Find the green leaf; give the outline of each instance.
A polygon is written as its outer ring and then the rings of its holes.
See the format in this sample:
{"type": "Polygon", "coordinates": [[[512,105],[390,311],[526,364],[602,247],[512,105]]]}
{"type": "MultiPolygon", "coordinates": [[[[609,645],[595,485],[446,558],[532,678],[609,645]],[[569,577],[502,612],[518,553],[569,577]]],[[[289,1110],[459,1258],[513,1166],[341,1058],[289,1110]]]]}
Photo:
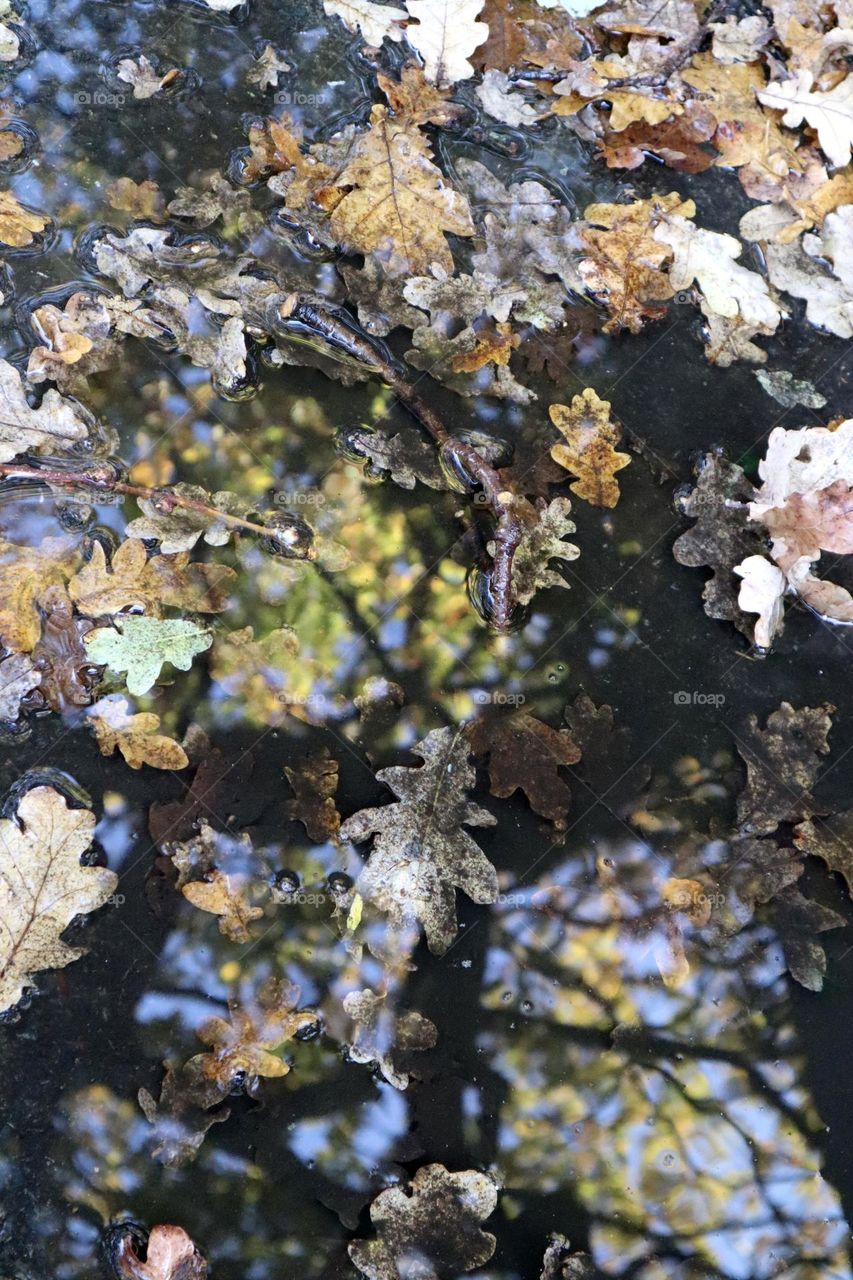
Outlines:
{"type": "Polygon", "coordinates": [[[153,686],[164,663],[169,662],[179,670],[189,670],[194,656],[210,647],[212,640],[210,632],[197,624],[183,620],[166,620],[142,616],[133,616],[122,619],[116,627],[97,628],[84,638],[92,663],[107,665],[114,671],[127,673],[127,690],[134,695],[144,694],[153,686]]]}

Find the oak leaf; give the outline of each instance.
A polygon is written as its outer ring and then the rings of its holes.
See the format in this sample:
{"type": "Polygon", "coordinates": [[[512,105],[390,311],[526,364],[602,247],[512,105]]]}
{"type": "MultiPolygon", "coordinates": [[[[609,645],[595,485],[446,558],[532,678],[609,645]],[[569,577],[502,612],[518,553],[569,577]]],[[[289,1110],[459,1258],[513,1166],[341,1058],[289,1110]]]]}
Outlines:
{"type": "MultiPolygon", "coordinates": [[[[158,733],[161,718],[150,712],[130,714],[126,700],[119,697],[108,697],[102,699],[88,711],[88,721],[92,725],[99,748],[104,756],[110,756],[117,749],[131,768],[138,769],[144,764],[160,769],[179,770],[185,768],[189,762],[183,747],[172,738],[158,733]]],[[[2,665],[0,665],[0,678],[2,678],[2,665]]]]}
{"type": "Polygon", "coordinates": [[[357,1240],[349,1244],[349,1254],[356,1267],[371,1280],[402,1280],[411,1273],[412,1259],[418,1259],[417,1272],[425,1280],[438,1280],[482,1267],[493,1255],[496,1245],[495,1237],[481,1228],[480,1223],[490,1216],[497,1204],[497,1187],[490,1177],[474,1170],[451,1173],[440,1163],[419,1168],[408,1188],[394,1187],[382,1191],[372,1203],[370,1213],[377,1237],[369,1241],[357,1240]]]}
{"type": "Polygon", "coordinates": [[[477,776],[468,760],[469,748],[462,732],[446,728],[432,731],[411,750],[425,761],[421,768],[395,767],[380,770],[376,777],[393,791],[399,800],[383,807],[365,809],[349,818],[341,827],[341,839],[359,842],[375,836],[371,853],[355,885],[362,898],[387,913],[395,926],[418,920],[423,924],[431,952],[444,954],[456,936],[455,889],[461,889],[477,903],[494,902],[497,892],[497,877],[493,866],[463,826],[492,826],[496,819],[467,798],[477,776]]]}
{"type": "Polygon", "coordinates": [[[476,20],[483,7],[484,0],[406,0],[409,16],[416,21],[407,25],[405,31],[406,41],[422,56],[426,78],[439,85],[450,85],[474,75],[474,67],[468,59],[489,35],[489,26],[476,20]]]}
{"type": "Polygon", "coordinates": [[[438,1036],[437,1028],[431,1020],[414,1010],[398,1014],[390,1001],[386,1004],[386,995],[378,996],[369,989],[349,992],[342,1001],[343,1008],[356,1025],[347,1049],[347,1057],[354,1062],[364,1064],[375,1064],[385,1080],[398,1090],[405,1090],[409,1083],[409,1075],[402,1065],[412,1051],[423,1051],[435,1046],[438,1036]]]}
{"type": "Polygon", "coordinates": [[[751,715],[746,725],[735,734],[736,746],[747,768],[747,782],[737,801],[738,828],[744,835],[761,836],[774,833],[781,823],[803,821],[819,811],[811,791],[821,765],[820,757],[829,753],[828,736],[835,708],[831,704],[797,709],[784,701],[778,709],[769,715],[764,729],[759,728],[757,716],[751,715]]]}
{"type": "Polygon", "coordinates": [[[210,1051],[193,1059],[202,1074],[225,1093],[231,1089],[236,1076],[249,1077],[280,1078],[289,1072],[289,1064],[273,1052],[307,1028],[317,1026],[317,1013],[313,1010],[298,1010],[299,988],[287,982],[273,978],[265,984],[251,1001],[245,1005],[229,1000],[229,1019],[213,1018],[204,1023],[198,1031],[199,1040],[210,1046],[210,1051]]]}
{"type": "Polygon", "coordinates": [[[192,881],[182,886],[181,892],[190,903],[199,909],[219,917],[219,931],[232,941],[243,943],[249,942],[252,937],[247,926],[264,915],[263,909],[250,901],[251,882],[244,876],[228,874],[218,869],[213,869],[204,880],[192,881]]]}
{"type": "Polygon", "coordinates": [[[41,234],[50,223],[50,219],[43,215],[34,212],[24,207],[11,192],[0,192],[0,243],[15,248],[22,248],[33,244],[36,236],[41,234]]]}
{"type": "Polygon", "coordinates": [[[207,1262],[195,1246],[191,1238],[182,1227],[170,1225],[156,1225],[148,1236],[144,1262],[139,1258],[130,1232],[121,1242],[115,1264],[117,1280],[206,1280],[208,1273],[207,1262]]]}
{"type": "Polygon", "coordinates": [[[377,254],[388,276],[425,275],[435,263],[452,273],[453,261],[444,233],[469,236],[475,233],[467,200],[452,189],[434,163],[427,138],[408,122],[389,115],[387,109],[377,104],[371,112],[369,129],[355,140],[348,162],[335,181],[335,189],[343,195],[331,214],[331,230],[346,252],[377,254]]]}
{"type": "Polygon", "coordinates": [[[324,749],[292,766],[285,766],[284,771],[295,794],[293,799],[288,801],[287,815],[302,822],[310,839],[318,844],[337,837],[341,820],[334,799],[338,786],[339,762],[330,756],[328,750],[324,749]]]}
{"type": "Polygon", "coordinates": [[[566,588],[568,584],[562,576],[549,566],[552,559],[570,561],[579,557],[580,551],[577,546],[564,540],[567,535],[575,532],[576,526],[570,518],[571,504],[570,499],[557,497],[548,503],[537,505],[526,503],[520,507],[526,514],[525,526],[513,559],[512,571],[513,593],[518,603],[524,605],[529,603],[538,590],[554,587],[566,588]]]}
{"type": "Polygon", "coordinates": [[[166,620],[148,617],[124,616],[112,627],[100,627],[86,635],[85,642],[92,663],[109,666],[113,671],[126,672],[127,691],[136,696],[146,693],[155,683],[164,664],[168,662],[179,670],[189,671],[194,656],[210,647],[212,637],[209,631],[195,623],[184,620],[166,620]]]}
{"type": "Polygon", "coordinates": [[[573,398],[571,406],[556,404],[549,407],[550,419],[564,437],[565,442],[554,445],[550,451],[551,457],[561,466],[578,477],[570,486],[571,491],[584,500],[598,507],[613,508],[619,502],[620,490],[615,473],[630,464],[630,455],[616,451],[615,447],[621,440],[621,428],[610,419],[610,403],[600,399],[592,388],[588,388],[573,398]]]}
{"type": "Polygon", "coordinates": [[[659,217],[689,208],[676,192],[626,204],[595,204],[587,207],[579,229],[583,256],[578,267],[578,273],[588,293],[606,306],[610,317],[604,327],[606,332],[615,332],[623,328],[638,333],[647,320],[663,315],[662,303],[674,296],[675,290],[665,269],[673,257],[672,249],[658,240],[654,233],[659,217]]]}
{"type": "Polygon", "coordinates": [[[405,10],[392,5],[375,3],[374,0],[324,0],[324,9],[327,15],[338,16],[350,32],[358,31],[368,44],[378,48],[385,38],[398,42],[403,38],[404,31],[400,23],[405,23],[408,16],[405,10]]]}
{"type": "Polygon", "coordinates": [[[60,936],[76,916],[92,912],[105,904],[119,881],[115,873],[106,868],[80,864],[91,843],[95,826],[95,815],[88,809],[71,809],[61,793],[46,785],[27,791],[18,803],[16,819],[0,818],[0,918],[5,922],[0,943],[0,1011],[10,1009],[33,984],[33,974],[44,969],[62,968],[86,954],[86,948],[73,947],[62,941],[60,936]]]}
{"type": "Polygon", "coordinates": [[[74,571],[79,558],[74,543],[68,538],[48,538],[37,548],[0,541],[0,637],[7,648],[16,652],[31,653],[38,642],[41,632],[41,614],[37,603],[49,587],[63,585],[74,571]]]}
{"type": "Polygon", "coordinates": [[[10,363],[0,358],[0,461],[8,461],[23,453],[49,446],[49,450],[61,452],[86,440],[90,435],[88,423],[80,416],[75,406],[52,388],[46,392],[39,407],[33,410],[28,403],[20,374],[10,363]]]}
{"type": "Polygon", "coordinates": [[[814,87],[814,76],[810,70],[802,68],[792,78],[772,82],[757,94],[760,102],[783,112],[782,124],[793,128],[805,123],[816,130],[821,149],[834,166],[842,167],[850,161],[853,144],[853,76],[848,75],[827,92],[814,87]]]}
{"type": "Polygon", "coordinates": [[[557,730],[524,711],[509,715],[481,716],[468,726],[467,737],[475,756],[487,756],[491,794],[500,798],[509,798],[518,788],[524,792],[533,811],[554,822],[564,819],[571,805],[571,791],[559,773],[560,767],[578,764],[582,753],[567,730],[557,730]]]}
{"type": "Polygon", "coordinates": [[[191,612],[208,613],[220,612],[225,606],[224,586],[236,580],[236,572],[224,566],[190,562],[187,554],[149,556],[141,539],[130,538],[117,548],[108,565],[104,546],[99,542],[94,542],[90,559],[69,582],[69,593],[80,613],[95,618],[110,616],[131,610],[142,611],[153,617],[161,617],[165,607],[177,607],[191,612]]]}

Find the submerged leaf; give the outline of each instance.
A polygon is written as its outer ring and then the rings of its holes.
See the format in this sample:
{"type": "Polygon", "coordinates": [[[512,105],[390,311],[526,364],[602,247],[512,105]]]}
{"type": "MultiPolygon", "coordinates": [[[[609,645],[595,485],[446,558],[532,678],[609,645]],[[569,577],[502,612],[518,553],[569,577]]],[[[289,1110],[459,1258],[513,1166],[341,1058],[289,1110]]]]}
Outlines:
{"type": "Polygon", "coordinates": [[[287,802],[287,815],[302,822],[310,839],[318,844],[337,837],[341,819],[334,800],[338,785],[339,762],[330,756],[327,748],[290,767],[285,765],[284,771],[296,796],[287,802]]]}
{"type": "Polygon", "coordinates": [[[767,719],[766,729],[759,729],[757,716],[752,715],[744,728],[735,735],[737,748],[747,767],[747,783],[738,800],[738,826],[742,832],[754,835],[765,835],[774,832],[782,822],[801,821],[817,811],[811,791],[821,764],[820,757],[830,751],[827,739],[835,709],[830,703],[814,708],[796,709],[784,701],[767,719]]]}
{"type": "Polygon", "coordinates": [[[88,720],[94,729],[99,748],[104,756],[112,755],[117,748],[130,767],[138,770],[144,764],[160,769],[179,770],[188,766],[188,757],[180,744],[170,737],[159,734],[160,717],[152,713],[129,714],[127,700],[112,696],[102,699],[88,711],[88,720]]]}
{"type": "Polygon", "coordinates": [[[497,1204],[497,1188],[492,1179],[474,1170],[451,1173],[440,1163],[419,1168],[408,1188],[396,1187],[382,1191],[371,1205],[371,1220],[377,1230],[377,1238],[367,1241],[357,1240],[349,1245],[349,1254],[356,1267],[371,1280],[403,1280],[411,1274],[412,1260],[417,1259],[417,1271],[422,1280],[446,1280],[485,1265],[492,1256],[496,1246],[495,1237],[481,1228],[480,1223],[490,1216],[497,1204]]]}
{"type": "Polygon", "coordinates": [[[0,358],[0,461],[6,462],[25,452],[38,450],[48,446],[54,450],[65,450],[89,438],[89,426],[71,402],[65,399],[54,389],[48,389],[38,409],[32,409],[28,403],[20,374],[10,363],[0,358]]]}
{"type": "Polygon", "coordinates": [[[376,776],[396,794],[399,801],[379,808],[364,809],[347,820],[340,829],[342,839],[360,842],[374,834],[373,848],[355,886],[363,898],[388,914],[395,927],[417,920],[423,924],[431,951],[443,955],[456,937],[455,889],[461,889],[477,903],[493,902],[497,894],[497,873],[463,825],[492,826],[495,817],[469,800],[467,794],[475,781],[475,772],[468,760],[469,747],[461,732],[446,728],[432,731],[411,750],[425,761],[421,768],[396,767],[380,770],[376,776]]]}
{"type": "Polygon", "coordinates": [[[144,1262],[138,1257],[130,1233],[123,1239],[119,1247],[119,1254],[115,1263],[117,1280],[206,1280],[208,1273],[207,1262],[195,1246],[190,1236],[181,1227],[169,1225],[157,1225],[151,1231],[147,1241],[144,1262]]]}
{"type": "Polygon", "coordinates": [[[299,988],[280,979],[271,979],[246,1006],[235,1000],[229,1001],[229,1019],[211,1018],[198,1031],[199,1040],[210,1046],[210,1051],[191,1060],[201,1074],[225,1094],[231,1090],[236,1078],[256,1077],[277,1078],[286,1075],[290,1069],[288,1063],[273,1052],[301,1031],[317,1024],[317,1013],[313,1010],[298,1010],[299,988]]]}
{"type": "Polygon", "coordinates": [[[550,451],[553,460],[578,477],[570,486],[571,492],[595,506],[611,508],[617,505],[621,493],[615,473],[631,463],[630,455],[616,451],[615,447],[621,440],[621,429],[610,418],[610,402],[601,400],[592,388],[588,388],[573,398],[571,407],[555,403],[549,410],[551,420],[565,438],[566,443],[554,445],[550,451]]]}
{"type": "Polygon", "coordinates": [[[560,767],[578,764],[582,753],[567,730],[557,730],[524,711],[509,715],[482,716],[473,722],[466,731],[472,749],[477,756],[488,756],[491,795],[508,798],[519,788],[525,793],[533,811],[552,821],[560,821],[569,812],[572,792],[559,774],[560,767]]]}

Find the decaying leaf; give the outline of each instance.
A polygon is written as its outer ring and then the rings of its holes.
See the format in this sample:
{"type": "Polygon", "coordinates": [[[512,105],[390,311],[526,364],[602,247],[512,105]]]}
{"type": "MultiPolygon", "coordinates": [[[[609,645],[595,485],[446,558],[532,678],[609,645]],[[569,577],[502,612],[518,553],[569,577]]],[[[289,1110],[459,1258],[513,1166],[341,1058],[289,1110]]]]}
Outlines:
{"type": "Polygon", "coordinates": [[[158,1100],[146,1088],[140,1088],[137,1100],[146,1119],[153,1128],[151,1154],[163,1164],[172,1167],[179,1167],[194,1159],[207,1133],[212,1126],[228,1119],[231,1110],[221,1105],[226,1095],[217,1085],[202,1074],[196,1058],[181,1066],[168,1062],[164,1063],[165,1072],[158,1100]]]}
{"type": "Polygon", "coordinates": [[[327,748],[291,767],[285,766],[284,771],[296,796],[287,805],[287,815],[302,822],[310,839],[318,844],[337,837],[341,820],[334,798],[337,791],[339,767],[338,761],[331,757],[327,748]]]}
{"type": "Polygon", "coordinates": [[[375,1064],[386,1081],[399,1090],[403,1090],[409,1085],[409,1074],[401,1064],[406,1062],[410,1053],[435,1047],[438,1036],[437,1028],[432,1021],[416,1011],[408,1011],[397,1015],[391,1003],[386,1003],[386,997],[377,995],[369,989],[347,993],[342,1002],[344,1010],[355,1023],[355,1032],[346,1052],[351,1061],[364,1064],[375,1064]]]}
{"type": "Polygon", "coordinates": [[[427,139],[419,130],[376,104],[371,113],[369,129],[354,141],[347,165],[334,181],[339,197],[331,215],[331,231],[346,252],[378,255],[388,276],[425,275],[435,263],[450,273],[454,265],[444,233],[469,236],[475,233],[466,198],[452,189],[434,164],[427,139]]]}
{"type": "Polygon", "coordinates": [[[90,661],[96,664],[109,666],[112,670],[125,673],[128,692],[135,696],[146,693],[155,683],[165,662],[183,671],[189,670],[196,655],[210,647],[212,636],[208,630],[184,619],[170,620],[146,617],[125,616],[113,627],[100,627],[89,633],[85,640],[90,661]]]}
{"type": "Polygon", "coordinates": [[[850,160],[853,146],[853,76],[848,76],[828,91],[815,89],[813,72],[804,68],[786,80],[774,81],[758,93],[758,99],[765,105],[783,111],[782,123],[793,128],[805,122],[817,132],[819,144],[832,164],[839,167],[846,165],[850,160]]]}
{"type": "Polygon", "coordinates": [[[156,69],[152,62],[145,54],[141,54],[138,59],[124,58],[119,61],[116,74],[119,81],[132,86],[134,100],[146,100],[152,98],[179,78],[181,72],[176,68],[172,68],[162,75],[156,69]]]}
{"type": "Polygon", "coordinates": [[[554,498],[550,503],[535,507],[529,503],[529,518],[513,560],[513,588],[516,600],[522,605],[527,605],[538,591],[553,587],[566,588],[568,585],[562,575],[550,567],[550,560],[555,559],[570,561],[581,555],[578,547],[564,540],[567,535],[575,532],[576,526],[570,518],[571,502],[568,498],[554,498]]]}
{"type": "Polygon", "coordinates": [[[379,47],[385,38],[399,42],[403,36],[402,24],[409,18],[406,10],[389,4],[377,3],[373,0],[324,0],[324,9],[327,14],[339,17],[350,31],[358,31],[369,45],[379,47]]]}
{"type": "Polygon", "coordinates": [[[122,1238],[114,1264],[118,1280],[206,1280],[208,1273],[207,1262],[185,1230],[179,1226],[167,1225],[157,1225],[149,1233],[145,1251],[145,1260],[140,1259],[135,1248],[132,1234],[128,1233],[122,1238]]]}
{"type": "Polygon", "coordinates": [[[599,1280],[599,1274],[589,1253],[573,1250],[566,1236],[554,1233],[551,1236],[543,1258],[540,1280],[599,1280]]]}
{"type": "Polygon", "coordinates": [[[41,672],[35,668],[29,656],[24,653],[14,653],[0,662],[0,721],[15,722],[20,714],[22,700],[40,684],[41,672]]]}
{"type": "Polygon", "coordinates": [[[704,608],[709,617],[733,622],[749,639],[753,639],[754,625],[738,602],[739,585],[735,575],[736,566],[763,550],[763,541],[759,533],[749,526],[748,503],[756,493],[740,467],[716,453],[708,453],[701,462],[695,488],[679,502],[683,514],[695,520],[693,527],[678,537],[673,546],[673,554],[677,562],[692,568],[707,567],[714,571],[703,590],[704,608]]]}
{"type": "MultiPolygon", "coordinates": [[[[111,696],[102,699],[88,711],[88,720],[94,729],[97,742],[102,754],[109,757],[117,749],[131,768],[138,769],[145,764],[159,769],[179,770],[185,768],[189,762],[183,747],[172,738],[158,733],[160,717],[152,713],[129,714],[127,701],[121,697],[111,696]]],[[[2,665],[0,665],[0,678],[2,678],[2,665]]]]}
{"type": "Polygon", "coordinates": [[[413,1261],[417,1259],[417,1273],[424,1280],[446,1280],[484,1265],[494,1254],[496,1238],[481,1228],[479,1224],[491,1215],[497,1205],[497,1188],[492,1178],[473,1170],[451,1173],[440,1163],[419,1168],[408,1188],[395,1187],[382,1191],[371,1205],[371,1219],[378,1236],[370,1241],[357,1240],[349,1245],[349,1254],[356,1267],[371,1280],[402,1280],[410,1274],[413,1261]]]}
{"type": "Polygon", "coordinates": [[[33,975],[42,970],[62,968],[86,954],[86,948],[69,946],[60,936],[76,916],[93,912],[106,903],[118,883],[117,875],[107,868],[80,864],[91,843],[95,826],[95,815],[88,809],[71,809],[63,796],[51,786],[39,786],[25,793],[18,803],[16,819],[0,818],[0,915],[5,923],[0,941],[0,1012],[18,1003],[27,988],[34,985],[33,975]]]}
{"type": "Polygon", "coordinates": [[[318,1019],[316,1011],[308,1009],[298,1010],[299,989],[291,983],[277,979],[270,979],[245,1006],[236,1000],[229,1001],[229,1019],[211,1018],[198,1031],[199,1038],[210,1050],[192,1060],[202,1076],[213,1083],[225,1095],[232,1090],[236,1079],[282,1077],[290,1071],[288,1063],[274,1052],[308,1028],[316,1027],[318,1019]]]}
{"type": "Polygon", "coordinates": [[[766,728],[759,730],[757,717],[753,715],[735,737],[737,748],[747,767],[747,783],[738,800],[738,825],[741,832],[752,835],[767,835],[775,831],[781,822],[801,821],[818,811],[811,791],[821,764],[820,757],[830,751],[827,739],[835,708],[829,704],[814,708],[795,709],[786,701],[767,718],[766,728]]]}
{"type": "Polygon", "coordinates": [[[469,748],[463,733],[447,728],[432,731],[411,750],[425,761],[421,768],[395,767],[380,770],[376,776],[399,797],[396,803],[360,811],[341,825],[341,839],[360,842],[374,835],[373,848],[355,886],[363,899],[387,913],[396,927],[417,920],[423,924],[431,951],[443,955],[456,937],[455,890],[460,888],[477,903],[493,902],[498,890],[495,870],[463,825],[490,826],[496,822],[493,816],[466,797],[475,782],[475,772],[468,760],[469,748]]]}
{"type": "Polygon", "coordinates": [[[578,764],[582,753],[567,730],[557,730],[528,713],[522,711],[509,715],[485,715],[472,722],[466,731],[472,751],[478,756],[488,756],[491,795],[508,798],[519,788],[524,792],[534,812],[554,822],[564,819],[571,805],[571,791],[560,775],[560,767],[578,764]]]}
{"type": "MultiPolygon", "coordinates": [[[[155,540],[160,543],[162,552],[168,554],[191,550],[201,538],[210,546],[226,546],[234,531],[226,521],[218,519],[209,511],[199,511],[188,507],[162,503],[158,504],[157,499],[141,498],[138,504],[144,515],[129,522],[125,535],[131,539],[155,540]]],[[[200,486],[180,482],[170,488],[170,493],[196,501],[225,515],[245,516],[250,508],[237,495],[227,490],[209,493],[200,486]]]]}
{"type": "Polygon", "coordinates": [[[41,235],[50,223],[50,219],[43,215],[34,212],[24,207],[11,192],[0,192],[0,243],[13,248],[24,248],[33,244],[37,236],[41,235]]]}
{"type": "Polygon", "coordinates": [[[617,506],[620,495],[619,485],[614,474],[631,463],[630,455],[616,451],[622,435],[620,427],[611,420],[610,402],[600,399],[592,388],[588,388],[573,398],[571,406],[556,404],[549,407],[550,419],[566,440],[550,449],[552,459],[578,478],[570,484],[571,492],[595,506],[610,508],[617,506]]]}
{"type": "Polygon", "coordinates": [[[166,607],[177,607],[191,612],[220,613],[225,606],[226,590],[236,579],[236,572],[224,566],[189,562],[188,554],[149,556],[141,539],[130,538],[117,548],[108,564],[103,544],[93,543],[91,558],[69,581],[69,593],[80,613],[88,617],[99,618],[133,611],[159,618],[166,607]]]}
{"type": "Polygon", "coordinates": [[[0,358],[0,461],[8,461],[22,453],[41,449],[66,450],[88,439],[89,426],[76,407],[52,388],[46,392],[39,407],[33,410],[28,403],[20,374],[11,364],[0,358]]]}
{"type": "Polygon", "coordinates": [[[165,200],[156,182],[146,180],[138,184],[126,176],[118,179],[108,187],[106,193],[110,206],[117,211],[126,212],[137,218],[153,221],[161,221],[165,210],[165,200]]]}
{"type": "Polygon", "coordinates": [[[762,370],[753,372],[756,378],[765,391],[786,408],[798,405],[819,409],[826,405],[826,398],[818,392],[811,382],[795,378],[793,374],[785,370],[762,370]]]}
{"type": "Polygon", "coordinates": [[[689,208],[676,193],[628,204],[596,204],[586,207],[583,223],[579,229],[582,241],[583,256],[578,266],[578,273],[587,291],[606,306],[610,317],[604,327],[607,332],[615,332],[624,327],[636,334],[647,321],[663,314],[661,305],[674,295],[675,289],[665,269],[672,258],[672,250],[655,235],[656,224],[664,214],[684,212],[689,208]]]}
{"type": "Polygon", "coordinates": [[[219,917],[219,931],[231,941],[242,943],[250,942],[251,936],[248,926],[255,920],[264,916],[264,909],[251,901],[252,883],[246,876],[227,873],[214,868],[204,880],[192,881],[182,886],[183,896],[197,908],[219,917]]]}
{"type": "Polygon", "coordinates": [[[247,74],[247,82],[258,86],[261,90],[265,90],[277,87],[280,75],[291,70],[291,66],[280,55],[272,44],[267,43],[257,57],[253,66],[247,74]]]}

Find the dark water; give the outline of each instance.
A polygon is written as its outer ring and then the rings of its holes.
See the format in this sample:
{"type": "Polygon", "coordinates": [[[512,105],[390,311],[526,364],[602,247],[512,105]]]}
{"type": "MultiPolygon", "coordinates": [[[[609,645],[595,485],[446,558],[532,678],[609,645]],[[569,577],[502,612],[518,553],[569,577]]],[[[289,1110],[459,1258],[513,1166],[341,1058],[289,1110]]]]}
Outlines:
{"type": "MultiPolygon", "coordinates": [[[[62,769],[91,795],[109,862],[121,875],[117,900],[79,930],[91,954],[60,974],[41,974],[37,993],[1,1031],[2,1081],[0,1275],[3,1280],[96,1280],[103,1224],[117,1215],[184,1226],[211,1260],[215,1280],[283,1280],[353,1275],[346,1242],[370,1229],[366,1206],[379,1190],[428,1162],[492,1171],[503,1189],[489,1226],[499,1243],[482,1276],[534,1280],[550,1232],[563,1232],[609,1276],[847,1278],[852,1187],[849,1049],[853,952],[845,929],[824,935],[830,966],[821,995],[792,985],[772,929],[752,920],[731,936],[685,927],[689,974],[678,986],[663,982],[676,946],[659,921],[660,887],[712,821],[730,824],[743,775],[733,744],[750,712],[762,721],[781,701],[838,706],[820,796],[828,808],[850,805],[850,635],[793,608],[772,658],[754,661],[736,631],[703,615],[700,573],[676,565],[670,547],[685,525],[672,500],[699,452],[718,444],[753,469],[771,427],[817,423],[812,410],[780,410],[745,368],[708,366],[686,306],[640,336],[590,342],[586,355],[528,411],[429,392],[456,426],[479,425],[509,440],[545,438],[545,406],[592,384],[649,452],[622,474],[623,499],[611,514],[575,505],[581,558],[565,567],[570,590],[543,593],[525,630],[505,640],[490,637],[466,602],[455,496],[372,484],[335,452],[335,430],[357,420],[406,420],[377,385],[348,389],[300,368],[268,376],[255,400],[232,404],[211,393],[206,372],[138,343],[127,343],[122,368],[95,377],[89,405],[117,430],[128,463],[179,464],[177,477],[253,497],[271,491],[314,494],[308,515],[351,550],[352,566],[338,576],[299,571],[250,547],[211,553],[243,570],[225,628],[294,626],[305,658],[301,695],[324,709],[321,726],[284,716],[270,728],[259,704],[211,683],[201,662],[151,703],[173,734],[199,722],[249,779],[209,819],[250,833],[274,866],[297,872],[308,900],[269,914],[253,945],[239,947],[219,935],[214,918],[158,891],[146,813],[152,801],[181,795],[181,779],[102,758],[91,735],[72,720],[35,719],[30,736],[0,747],[0,790],[29,770],[62,769]],[[437,1023],[439,1042],[410,1065],[416,1077],[403,1093],[343,1054],[342,994],[377,979],[367,960],[360,972],[330,921],[327,874],[360,868],[357,850],[313,846],[285,812],[284,765],[325,744],[340,761],[343,814],[388,798],[372,775],[430,729],[469,717],[487,693],[524,695],[526,708],[554,725],[580,690],[613,707],[617,725],[631,732],[619,755],[576,771],[567,832],[557,838],[518,795],[502,803],[477,795],[500,819],[477,838],[501,874],[502,899],[489,910],[459,897],[460,939],[442,959],[421,948],[399,998],[437,1023]],[[327,1019],[320,1038],[288,1047],[292,1073],[234,1101],[230,1120],[211,1129],[195,1163],[169,1170],[152,1159],[137,1089],[158,1093],[164,1057],[182,1061],[197,1051],[196,1028],[270,973],[286,973],[327,1019]],[[407,704],[392,727],[368,736],[352,705],[366,677],[385,675],[404,687],[407,704]],[[655,823],[632,823],[650,769],[655,823]]],[[[310,138],[366,117],[372,94],[352,42],[315,4],[258,2],[228,21],[190,3],[81,3],[29,3],[32,59],[7,85],[39,143],[10,183],[17,196],[62,227],[42,252],[9,256],[17,305],[88,279],[73,242],[92,222],[115,221],[103,192],[117,176],[156,180],[166,193],[224,165],[244,139],[243,116],[268,111],[273,99],[244,84],[253,55],[269,39],[294,67],[282,83],[310,138]],[[138,51],[194,73],[182,91],[148,102],[114,101],[116,57],[138,51]]],[[[502,175],[548,176],[578,208],[625,188],[573,139],[545,127],[515,163],[500,154],[509,131],[493,129],[493,151],[451,137],[445,159],[475,154],[502,175]]],[[[770,345],[770,365],[812,380],[828,399],[821,421],[845,414],[849,348],[794,321],[770,345]]],[[[732,232],[746,203],[731,174],[688,180],[702,225],[732,232]]],[[[53,502],[33,493],[0,506],[3,534],[29,542],[57,529],[53,502]]],[[[330,269],[297,260],[263,228],[243,248],[328,286],[330,269]]],[[[850,917],[841,885],[810,866],[810,893],[850,917]]],[[[656,169],[631,176],[637,191],[688,189],[683,177],[656,169]]],[[[13,304],[3,309],[3,354],[14,360],[25,348],[13,304]]],[[[105,507],[98,519],[121,529],[121,510],[105,507]]]]}

